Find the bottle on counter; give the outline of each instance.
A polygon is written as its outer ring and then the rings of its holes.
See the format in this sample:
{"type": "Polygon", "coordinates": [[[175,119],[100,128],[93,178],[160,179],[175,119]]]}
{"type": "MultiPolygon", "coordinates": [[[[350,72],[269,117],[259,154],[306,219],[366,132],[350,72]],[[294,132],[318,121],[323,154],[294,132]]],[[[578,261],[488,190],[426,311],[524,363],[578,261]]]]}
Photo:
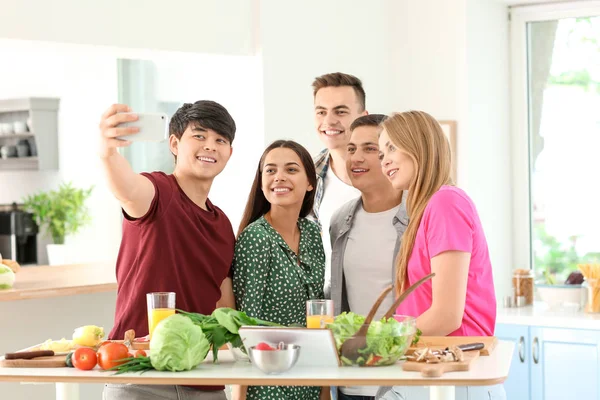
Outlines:
{"type": "Polygon", "coordinates": [[[526,305],[532,305],[534,298],[534,277],[533,272],[529,269],[515,269],[513,272],[512,282],[513,290],[513,295],[516,303],[518,299],[523,299],[525,304],[519,304],[517,306],[526,305]]]}

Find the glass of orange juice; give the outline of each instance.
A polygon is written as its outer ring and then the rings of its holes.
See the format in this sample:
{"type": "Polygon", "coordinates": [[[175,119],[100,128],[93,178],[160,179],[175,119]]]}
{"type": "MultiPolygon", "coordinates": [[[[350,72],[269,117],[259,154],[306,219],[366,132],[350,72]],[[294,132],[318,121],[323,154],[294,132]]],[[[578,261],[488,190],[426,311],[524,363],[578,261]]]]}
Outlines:
{"type": "Polygon", "coordinates": [[[314,329],[321,328],[325,328],[326,324],[333,323],[334,319],[334,307],[333,300],[308,300],[306,304],[307,312],[307,328],[314,329]]]}
{"type": "Polygon", "coordinates": [[[158,292],[154,293],[148,293],[147,296],[148,321],[149,331],[149,338],[152,339],[152,334],[159,322],[171,315],[175,314],[175,302],[176,296],[174,292],[158,292]]]}

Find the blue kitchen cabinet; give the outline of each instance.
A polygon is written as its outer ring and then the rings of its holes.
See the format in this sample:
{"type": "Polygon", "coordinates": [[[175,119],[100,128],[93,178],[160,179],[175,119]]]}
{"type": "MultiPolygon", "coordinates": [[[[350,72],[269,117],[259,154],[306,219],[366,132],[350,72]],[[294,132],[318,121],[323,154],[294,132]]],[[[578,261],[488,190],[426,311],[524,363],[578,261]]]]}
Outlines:
{"type": "Polygon", "coordinates": [[[531,369],[531,388],[532,400],[599,399],[600,371],[600,332],[588,330],[530,327],[531,345],[530,349],[531,369]]]}
{"type": "Polygon", "coordinates": [[[513,342],[515,347],[510,370],[508,377],[504,384],[507,400],[531,400],[531,375],[530,373],[531,359],[529,355],[530,345],[530,330],[529,326],[519,325],[497,324],[495,334],[498,339],[513,342]]]}
{"type": "Polygon", "coordinates": [[[573,399],[600,400],[600,331],[575,329],[567,329],[505,324],[497,324],[495,334],[499,340],[511,341],[516,344],[509,375],[504,385],[508,400],[558,400],[573,399]]]}

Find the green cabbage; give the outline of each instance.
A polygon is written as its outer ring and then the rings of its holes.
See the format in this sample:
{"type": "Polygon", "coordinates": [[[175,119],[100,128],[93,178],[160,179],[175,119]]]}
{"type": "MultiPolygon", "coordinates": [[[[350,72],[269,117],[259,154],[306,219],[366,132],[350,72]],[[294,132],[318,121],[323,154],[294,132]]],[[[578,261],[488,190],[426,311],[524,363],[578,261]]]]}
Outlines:
{"type": "Polygon", "coordinates": [[[8,289],[12,288],[13,285],[15,280],[15,275],[11,268],[5,265],[0,263],[0,289],[8,289]]]}
{"type": "Polygon", "coordinates": [[[157,370],[162,371],[168,370],[174,372],[191,370],[201,363],[206,357],[210,348],[210,345],[201,328],[193,323],[190,318],[179,314],[174,314],[161,321],[154,330],[150,344],[150,357],[152,366],[157,370]]]}

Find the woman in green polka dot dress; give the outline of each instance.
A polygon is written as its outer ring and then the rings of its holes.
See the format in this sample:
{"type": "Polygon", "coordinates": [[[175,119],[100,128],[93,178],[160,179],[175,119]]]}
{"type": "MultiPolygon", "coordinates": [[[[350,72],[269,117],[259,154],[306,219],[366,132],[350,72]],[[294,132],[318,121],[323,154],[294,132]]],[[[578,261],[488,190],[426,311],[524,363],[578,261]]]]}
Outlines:
{"type": "MultiPolygon", "coordinates": [[[[312,209],[316,184],[316,173],[311,157],[307,150],[296,142],[279,140],[271,144],[262,155],[240,226],[233,261],[233,287],[237,309],[245,312],[250,316],[286,325],[293,324],[306,324],[306,301],[310,299],[323,299],[325,258],[320,230],[315,223],[305,218],[312,209]]],[[[248,387],[234,387],[232,399],[289,400],[317,400],[328,397],[329,388],[313,387],[252,386],[248,387]]]]}

